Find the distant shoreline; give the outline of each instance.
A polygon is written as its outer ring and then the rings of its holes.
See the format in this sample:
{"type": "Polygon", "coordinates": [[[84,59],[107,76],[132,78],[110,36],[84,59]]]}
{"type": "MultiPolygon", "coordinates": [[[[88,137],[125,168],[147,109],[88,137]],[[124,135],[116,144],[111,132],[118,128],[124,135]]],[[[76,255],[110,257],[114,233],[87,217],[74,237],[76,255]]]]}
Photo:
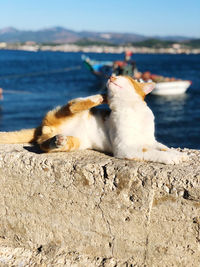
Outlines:
{"type": "Polygon", "coordinates": [[[91,52],[96,53],[114,53],[119,54],[123,53],[128,50],[135,54],[135,53],[148,54],[200,54],[200,48],[184,48],[175,43],[173,47],[167,48],[153,48],[147,47],[125,46],[108,46],[104,45],[100,46],[98,45],[94,45],[82,46],[74,44],[49,44],[47,45],[43,44],[39,44],[32,42],[27,42],[24,44],[18,44],[0,43],[0,50],[19,50],[35,52],[40,51],[49,51],[72,52],[80,52],[87,53],[91,52]]]}

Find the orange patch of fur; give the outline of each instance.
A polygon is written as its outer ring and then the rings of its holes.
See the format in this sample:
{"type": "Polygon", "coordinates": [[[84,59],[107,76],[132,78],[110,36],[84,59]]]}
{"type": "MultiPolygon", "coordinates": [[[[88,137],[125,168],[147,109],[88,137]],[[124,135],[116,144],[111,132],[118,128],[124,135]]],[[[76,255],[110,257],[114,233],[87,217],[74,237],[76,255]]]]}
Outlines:
{"type": "Polygon", "coordinates": [[[142,151],[143,152],[147,152],[149,150],[147,148],[143,148],[142,151]]]}
{"type": "Polygon", "coordinates": [[[132,78],[129,76],[125,76],[131,83],[135,90],[138,95],[140,95],[143,100],[144,100],[145,96],[145,94],[140,83],[136,81],[132,78]]]}
{"type": "Polygon", "coordinates": [[[60,107],[51,111],[48,112],[43,120],[42,125],[43,126],[59,126],[63,121],[64,120],[68,119],[73,117],[73,115],[70,111],[69,109],[69,105],[67,105],[60,108],[60,107]]]}
{"type": "Polygon", "coordinates": [[[80,142],[79,138],[71,136],[69,136],[68,135],[67,140],[68,151],[72,151],[77,150],[80,146],[80,142]]]}
{"type": "Polygon", "coordinates": [[[82,101],[76,103],[76,102],[71,104],[69,108],[72,113],[76,113],[84,110],[87,110],[99,104],[100,103],[96,103],[92,101],[89,99],[82,101]]]}

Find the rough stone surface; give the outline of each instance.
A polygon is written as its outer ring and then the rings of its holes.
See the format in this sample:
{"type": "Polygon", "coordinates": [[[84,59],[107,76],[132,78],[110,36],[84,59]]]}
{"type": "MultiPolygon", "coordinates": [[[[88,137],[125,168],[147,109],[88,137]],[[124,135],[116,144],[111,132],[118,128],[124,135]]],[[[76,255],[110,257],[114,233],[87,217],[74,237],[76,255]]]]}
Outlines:
{"type": "Polygon", "coordinates": [[[190,150],[185,150],[190,156],[190,160],[177,166],[115,159],[105,154],[93,151],[85,151],[69,153],[41,154],[28,145],[0,145],[0,266],[103,266],[107,267],[122,266],[200,266],[200,151],[190,150]]]}

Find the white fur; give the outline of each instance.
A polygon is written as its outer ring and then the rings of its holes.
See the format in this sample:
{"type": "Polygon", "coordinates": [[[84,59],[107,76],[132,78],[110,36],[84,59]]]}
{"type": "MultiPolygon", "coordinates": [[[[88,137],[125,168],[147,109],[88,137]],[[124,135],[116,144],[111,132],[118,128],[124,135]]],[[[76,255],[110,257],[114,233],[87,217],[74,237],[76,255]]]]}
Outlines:
{"type": "Polygon", "coordinates": [[[169,164],[176,164],[186,159],[188,157],[183,153],[181,153],[174,150],[171,150],[156,141],[154,133],[154,115],[142,98],[137,92],[129,80],[125,77],[121,76],[117,76],[113,83],[110,79],[107,84],[109,105],[112,111],[109,119],[109,134],[114,156],[120,158],[144,160],[169,164]],[[161,149],[165,149],[168,151],[161,151],[161,149]]]}

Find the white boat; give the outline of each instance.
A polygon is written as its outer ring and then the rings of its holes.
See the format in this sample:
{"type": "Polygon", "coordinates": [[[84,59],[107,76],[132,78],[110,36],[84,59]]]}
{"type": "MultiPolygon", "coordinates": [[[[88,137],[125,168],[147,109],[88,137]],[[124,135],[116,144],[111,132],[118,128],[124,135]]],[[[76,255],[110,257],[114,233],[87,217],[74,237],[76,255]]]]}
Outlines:
{"type": "Polygon", "coordinates": [[[155,89],[151,92],[151,94],[156,95],[175,95],[184,94],[188,88],[191,84],[191,82],[186,80],[181,81],[181,80],[179,81],[161,82],[156,83],[155,89]]]}

